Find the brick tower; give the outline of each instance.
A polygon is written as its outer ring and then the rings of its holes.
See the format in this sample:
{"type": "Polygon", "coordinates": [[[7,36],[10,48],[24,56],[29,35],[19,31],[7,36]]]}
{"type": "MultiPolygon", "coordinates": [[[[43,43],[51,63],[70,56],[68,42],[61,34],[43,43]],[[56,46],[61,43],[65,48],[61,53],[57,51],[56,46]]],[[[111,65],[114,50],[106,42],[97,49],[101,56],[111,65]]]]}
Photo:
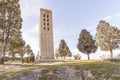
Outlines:
{"type": "Polygon", "coordinates": [[[40,58],[43,59],[54,59],[54,53],[53,38],[53,31],[52,16],[52,11],[50,10],[44,9],[40,9],[40,27],[39,31],[40,35],[39,38],[40,40],[39,41],[40,45],[39,43],[40,49],[40,58]]]}

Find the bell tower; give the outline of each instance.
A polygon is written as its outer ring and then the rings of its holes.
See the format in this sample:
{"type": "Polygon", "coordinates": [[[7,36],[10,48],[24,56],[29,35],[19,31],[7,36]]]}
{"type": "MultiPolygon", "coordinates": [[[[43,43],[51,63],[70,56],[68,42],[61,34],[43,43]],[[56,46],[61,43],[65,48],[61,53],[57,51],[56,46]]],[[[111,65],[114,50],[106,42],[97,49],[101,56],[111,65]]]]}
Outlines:
{"type": "Polygon", "coordinates": [[[53,43],[54,45],[53,40],[53,31],[52,16],[52,11],[50,10],[44,9],[40,9],[40,21],[39,36],[39,40],[40,54],[40,58],[43,59],[54,59],[54,48],[53,43]]]}

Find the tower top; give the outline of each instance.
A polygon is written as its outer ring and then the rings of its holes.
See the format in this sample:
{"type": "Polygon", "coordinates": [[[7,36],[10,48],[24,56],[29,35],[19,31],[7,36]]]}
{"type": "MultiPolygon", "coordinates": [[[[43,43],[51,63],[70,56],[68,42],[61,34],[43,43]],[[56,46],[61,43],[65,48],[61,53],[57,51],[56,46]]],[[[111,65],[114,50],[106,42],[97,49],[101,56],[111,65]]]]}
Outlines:
{"type": "Polygon", "coordinates": [[[40,8],[40,11],[51,12],[52,14],[52,11],[47,9],[40,8]]]}

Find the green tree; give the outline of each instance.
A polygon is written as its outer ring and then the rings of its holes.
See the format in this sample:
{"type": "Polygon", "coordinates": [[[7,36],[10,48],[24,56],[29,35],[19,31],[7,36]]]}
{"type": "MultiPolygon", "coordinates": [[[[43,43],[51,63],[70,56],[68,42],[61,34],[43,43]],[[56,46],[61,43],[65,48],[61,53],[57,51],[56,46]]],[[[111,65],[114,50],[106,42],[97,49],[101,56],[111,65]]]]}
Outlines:
{"type": "Polygon", "coordinates": [[[26,54],[28,55],[27,60],[28,63],[33,62],[34,62],[35,58],[35,56],[32,50],[30,45],[28,44],[25,49],[26,54]]]}
{"type": "Polygon", "coordinates": [[[15,35],[19,30],[20,32],[20,30],[22,27],[22,23],[21,12],[19,2],[19,0],[0,0],[0,16],[1,14],[0,19],[0,36],[1,40],[0,38],[2,49],[2,53],[1,51],[0,59],[2,59],[2,64],[4,64],[4,60],[6,53],[7,48],[9,41],[10,37],[15,35]]]}
{"type": "Polygon", "coordinates": [[[19,54],[21,57],[21,59],[24,51],[23,49],[25,45],[25,42],[20,35],[16,34],[18,35],[12,37],[9,42],[8,51],[9,49],[9,54],[12,55],[12,59],[14,60],[16,54],[19,54]]]}
{"type": "Polygon", "coordinates": [[[26,50],[27,55],[30,55],[31,52],[31,48],[29,44],[28,45],[27,43],[26,50]]]}
{"type": "Polygon", "coordinates": [[[94,53],[96,52],[97,48],[95,45],[95,41],[90,33],[90,31],[89,33],[86,29],[82,29],[84,30],[81,30],[81,32],[79,36],[77,47],[79,51],[85,54],[87,54],[88,58],[88,61],[90,59],[89,54],[94,53]]]}
{"type": "Polygon", "coordinates": [[[68,46],[66,44],[66,49],[67,51],[66,52],[68,53],[65,55],[71,59],[72,55],[72,52],[70,51],[68,46]]]}
{"type": "Polygon", "coordinates": [[[55,56],[57,60],[60,56],[61,57],[58,51],[58,46],[55,50],[55,56]]]}
{"type": "Polygon", "coordinates": [[[99,21],[99,25],[98,23],[96,30],[97,28],[97,32],[95,40],[96,38],[96,45],[100,47],[102,49],[100,50],[106,51],[110,51],[110,58],[113,58],[113,51],[111,50],[118,48],[119,47],[120,39],[120,31],[117,27],[113,26],[110,25],[110,24],[103,20],[99,21]]]}
{"type": "MultiPolygon", "coordinates": [[[[21,62],[24,63],[24,59],[25,49],[25,44],[23,47],[19,48],[19,53],[17,54],[19,54],[21,58],[21,62]]],[[[22,42],[21,43],[22,45],[22,42]]]]}
{"type": "Polygon", "coordinates": [[[36,56],[36,60],[39,60],[40,58],[39,50],[36,56]]]}
{"type": "Polygon", "coordinates": [[[66,56],[70,54],[71,54],[71,53],[68,46],[67,46],[66,42],[62,39],[60,42],[59,47],[57,53],[58,56],[63,57],[64,57],[64,60],[66,56]]]}

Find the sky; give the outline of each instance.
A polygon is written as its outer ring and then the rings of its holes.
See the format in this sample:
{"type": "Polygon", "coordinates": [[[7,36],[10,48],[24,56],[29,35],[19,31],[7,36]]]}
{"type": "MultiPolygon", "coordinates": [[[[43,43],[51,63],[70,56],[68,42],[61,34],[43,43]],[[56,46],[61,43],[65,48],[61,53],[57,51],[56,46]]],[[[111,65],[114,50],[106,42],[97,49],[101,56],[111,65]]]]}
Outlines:
{"type": "MultiPolygon", "coordinates": [[[[26,42],[26,44],[30,44],[31,47],[35,54],[37,54],[39,50],[39,28],[40,22],[39,24],[40,12],[40,8],[44,8],[47,9],[52,10],[53,22],[54,44],[54,48],[55,50],[58,46],[61,39],[64,39],[73,54],[80,54],[82,59],[87,59],[87,55],[84,54],[78,51],[77,46],[79,35],[82,29],[87,29],[93,36],[94,38],[96,31],[96,27],[100,20],[104,20],[111,24],[112,25],[118,27],[120,30],[120,0],[20,0],[21,13],[22,19],[23,17],[22,29],[22,33],[23,37],[26,42]]],[[[103,54],[107,55],[110,53],[108,52],[104,52],[99,49],[98,49],[96,53],[91,54],[90,57],[92,59],[100,59],[100,56],[105,55],[103,54]]],[[[114,50],[114,55],[120,53],[120,50],[114,50]]]]}

